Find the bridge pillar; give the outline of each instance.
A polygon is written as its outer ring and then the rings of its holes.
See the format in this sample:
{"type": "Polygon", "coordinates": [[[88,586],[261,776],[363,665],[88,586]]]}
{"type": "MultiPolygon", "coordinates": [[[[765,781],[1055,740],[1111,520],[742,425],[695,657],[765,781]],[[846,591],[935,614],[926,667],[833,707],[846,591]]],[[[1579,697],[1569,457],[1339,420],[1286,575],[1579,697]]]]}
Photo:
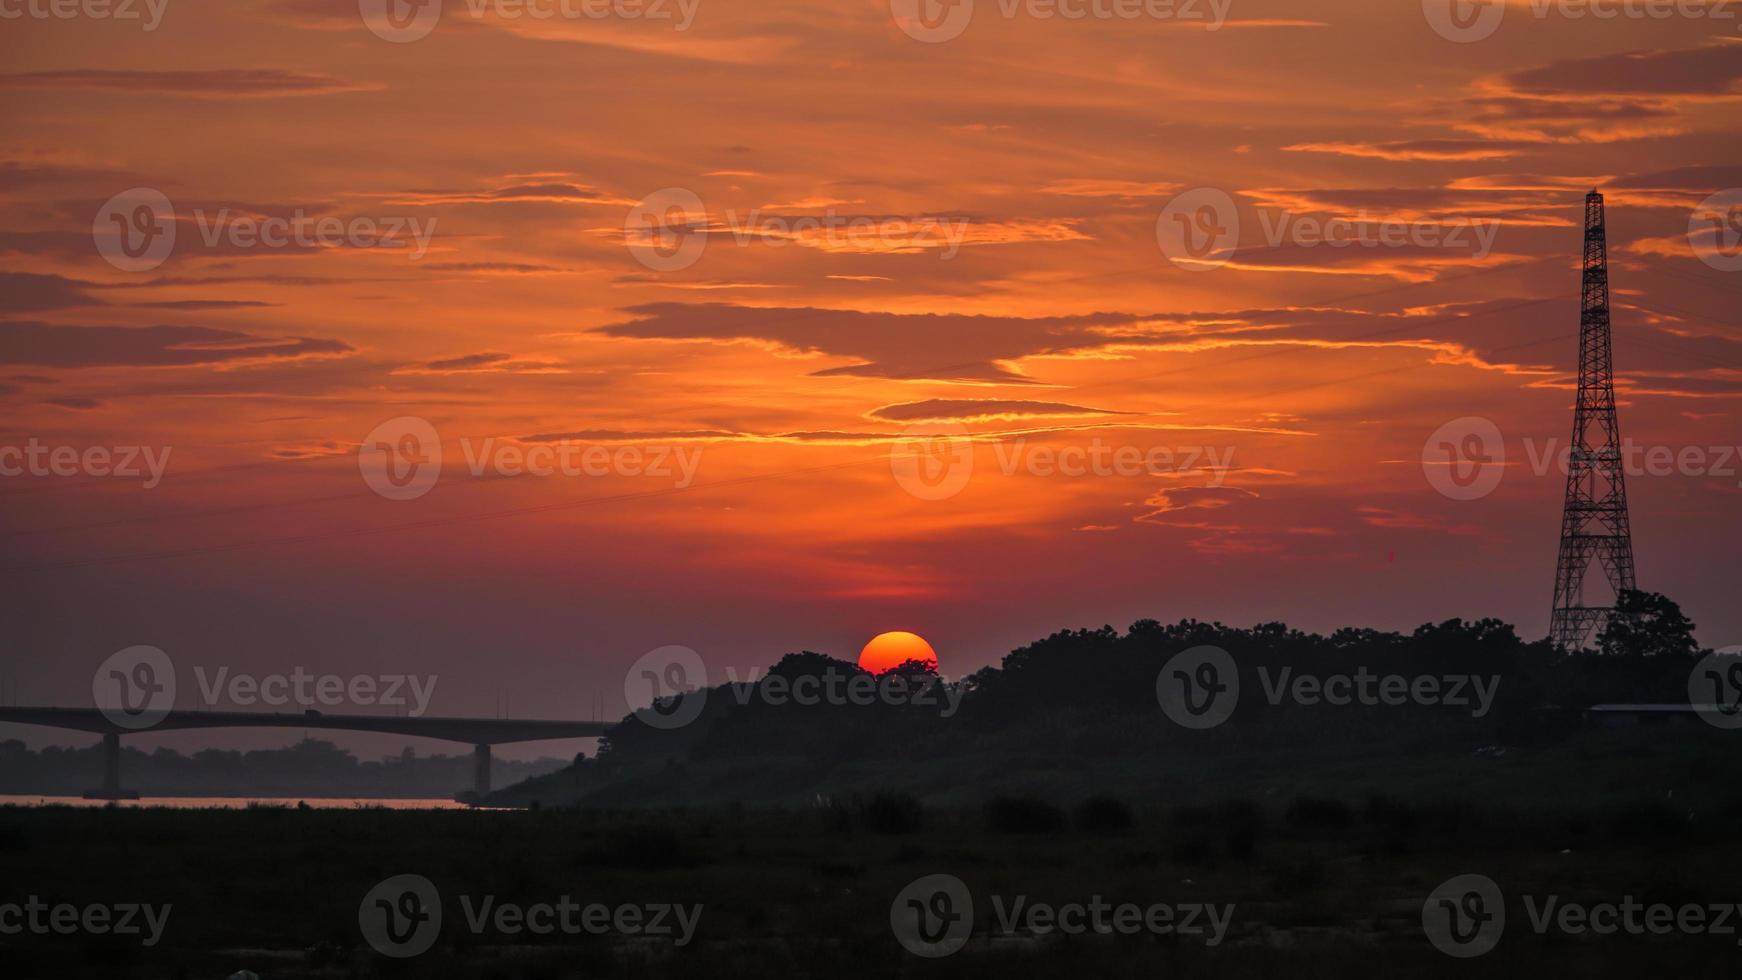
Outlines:
{"type": "Polygon", "coordinates": [[[98,800],[131,800],[140,798],[136,791],[122,789],[120,783],[120,748],[119,735],[115,733],[108,733],[103,736],[103,783],[101,788],[86,792],[83,798],[98,800]]]}
{"type": "Polygon", "coordinates": [[[487,743],[479,743],[474,746],[474,790],[477,796],[481,797],[491,792],[491,746],[487,743]]]}

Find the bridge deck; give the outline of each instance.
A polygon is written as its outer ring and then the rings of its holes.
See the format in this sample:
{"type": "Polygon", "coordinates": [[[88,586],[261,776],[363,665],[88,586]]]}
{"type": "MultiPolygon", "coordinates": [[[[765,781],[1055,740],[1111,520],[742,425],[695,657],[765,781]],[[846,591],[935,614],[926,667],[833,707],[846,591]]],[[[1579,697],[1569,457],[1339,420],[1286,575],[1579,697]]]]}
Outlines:
{"type": "Polygon", "coordinates": [[[171,710],[164,718],[146,728],[136,729],[118,725],[95,708],[0,707],[0,723],[16,723],[119,735],[194,729],[263,727],[318,729],[386,733],[484,745],[543,740],[599,737],[607,735],[614,725],[608,722],[523,719],[496,719],[355,715],[183,710],[171,710]]]}

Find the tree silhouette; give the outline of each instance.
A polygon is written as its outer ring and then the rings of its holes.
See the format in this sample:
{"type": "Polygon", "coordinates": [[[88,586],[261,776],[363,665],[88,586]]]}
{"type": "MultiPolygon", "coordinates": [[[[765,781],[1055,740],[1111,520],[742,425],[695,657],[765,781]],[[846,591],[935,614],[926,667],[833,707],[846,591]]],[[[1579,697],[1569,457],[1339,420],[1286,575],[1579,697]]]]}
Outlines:
{"type": "Polygon", "coordinates": [[[1617,596],[1616,610],[1598,639],[1599,648],[1604,654],[1630,656],[1691,655],[1699,651],[1699,647],[1693,635],[1695,624],[1683,614],[1678,604],[1661,594],[1626,589],[1617,596]]]}

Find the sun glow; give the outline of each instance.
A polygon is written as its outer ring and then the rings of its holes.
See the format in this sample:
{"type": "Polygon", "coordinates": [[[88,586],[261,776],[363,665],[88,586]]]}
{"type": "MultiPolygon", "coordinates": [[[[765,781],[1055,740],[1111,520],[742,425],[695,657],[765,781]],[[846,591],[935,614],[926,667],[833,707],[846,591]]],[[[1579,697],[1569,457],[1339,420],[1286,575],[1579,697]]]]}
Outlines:
{"type": "Polygon", "coordinates": [[[862,650],[858,662],[860,667],[874,674],[880,674],[910,660],[928,662],[935,666],[938,659],[933,648],[926,640],[914,633],[903,631],[891,631],[879,634],[866,644],[862,650]]]}

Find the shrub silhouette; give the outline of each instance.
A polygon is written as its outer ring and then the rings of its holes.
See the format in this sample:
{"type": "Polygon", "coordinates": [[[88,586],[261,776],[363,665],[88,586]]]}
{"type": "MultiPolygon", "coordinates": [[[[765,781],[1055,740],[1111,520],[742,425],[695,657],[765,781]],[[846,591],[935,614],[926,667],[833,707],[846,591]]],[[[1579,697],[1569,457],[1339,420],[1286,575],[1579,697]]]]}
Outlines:
{"type": "Polygon", "coordinates": [[[1340,800],[1309,797],[1297,797],[1288,807],[1285,818],[1289,825],[1298,829],[1311,832],[1327,832],[1342,831],[1351,827],[1354,821],[1353,813],[1348,805],[1340,800]]]}
{"type": "Polygon", "coordinates": [[[917,832],[923,824],[923,809],[917,798],[910,794],[891,792],[878,792],[866,801],[861,810],[865,828],[873,833],[884,834],[908,834],[917,832]]]}
{"type": "Polygon", "coordinates": [[[1084,800],[1075,810],[1075,824],[1078,829],[1087,833],[1112,835],[1125,832],[1132,826],[1134,819],[1131,808],[1118,798],[1108,795],[1100,795],[1084,800]]]}
{"type": "Polygon", "coordinates": [[[1284,864],[1270,869],[1270,879],[1273,890],[1281,897],[1294,898],[1321,890],[1326,883],[1327,875],[1325,865],[1315,861],[1284,864]]]}
{"type": "Polygon", "coordinates": [[[999,833],[1048,834],[1063,832],[1067,824],[1064,811],[1038,798],[1000,796],[992,799],[985,804],[984,810],[987,823],[990,829],[999,833]]]}
{"type": "Polygon", "coordinates": [[[1662,799],[1633,802],[1623,805],[1614,812],[1609,821],[1611,833],[1620,840],[1642,841],[1676,837],[1686,834],[1690,823],[1689,816],[1682,808],[1662,799]]]}
{"type": "Polygon", "coordinates": [[[1381,795],[1373,795],[1367,800],[1363,810],[1363,817],[1366,823],[1382,830],[1398,834],[1413,834],[1419,828],[1421,821],[1417,809],[1392,797],[1381,795]]]}
{"type": "Polygon", "coordinates": [[[1209,834],[1204,832],[1192,832],[1175,840],[1171,846],[1170,853],[1173,863],[1183,865],[1201,865],[1209,863],[1215,855],[1214,841],[1209,834]]]}
{"type": "Polygon", "coordinates": [[[1249,800],[1230,800],[1218,807],[1216,813],[1216,821],[1222,829],[1224,844],[1228,856],[1243,860],[1252,857],[1265,830],[1265,813],[1257,804],[1249,800]]]}

